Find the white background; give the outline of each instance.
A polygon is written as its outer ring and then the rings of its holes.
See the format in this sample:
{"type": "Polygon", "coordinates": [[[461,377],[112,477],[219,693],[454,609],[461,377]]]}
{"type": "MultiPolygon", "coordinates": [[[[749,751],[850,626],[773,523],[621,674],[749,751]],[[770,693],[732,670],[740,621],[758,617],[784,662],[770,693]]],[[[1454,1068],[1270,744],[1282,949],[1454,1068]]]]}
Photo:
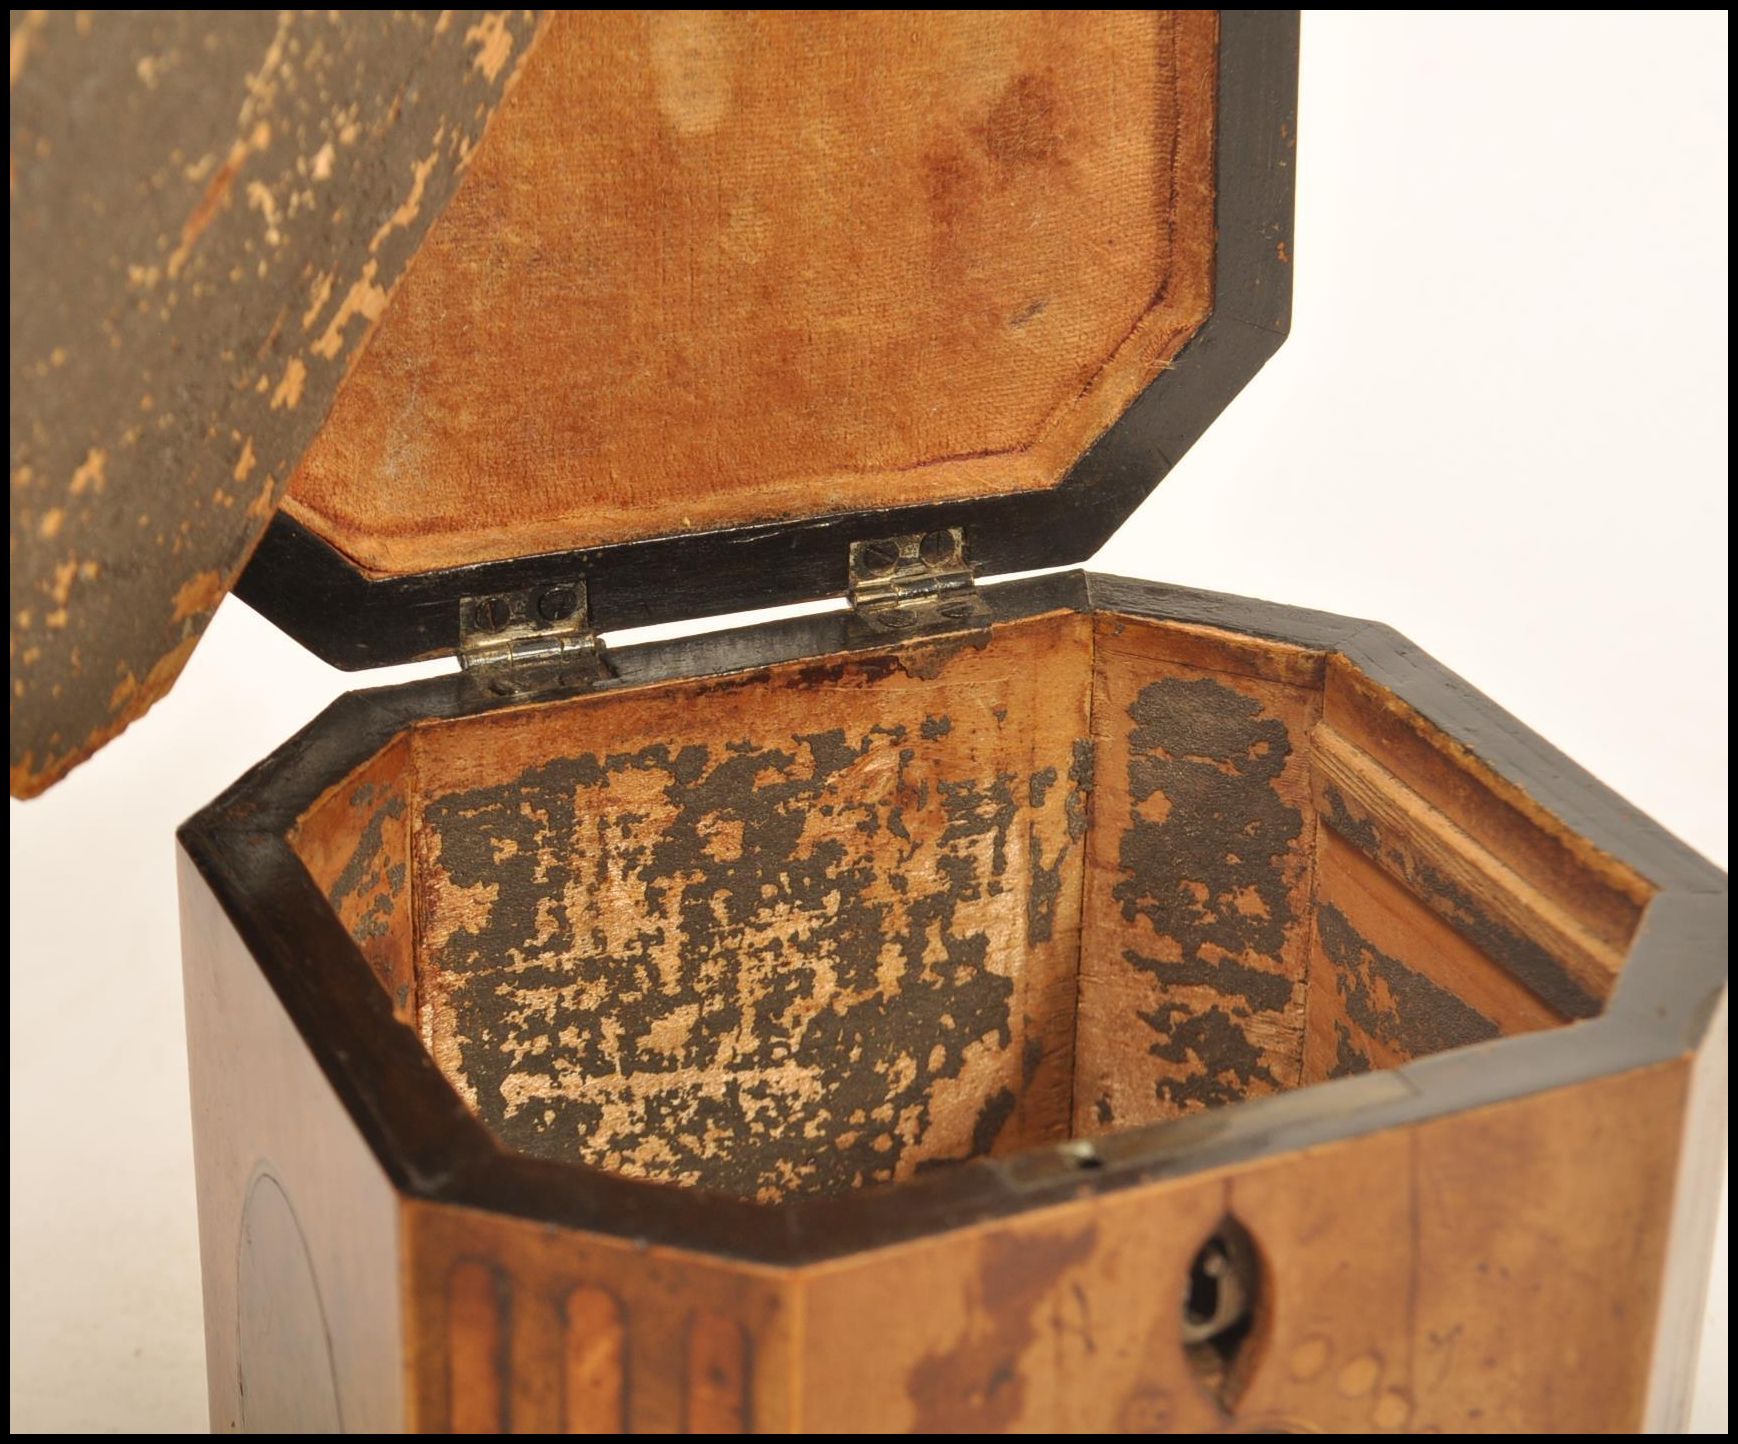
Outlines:
{"type": "MultiPolygon", "coordinates": [[[[1292,340],[1096,561],[1100,569],[1379,618],[1397,626],[1722,866],[1726,860],[1726,19],[1723,12],[1313,13],[1305,18],[1295,321],[1292,340]]],[[[226,603],[173,696],[46,799],[11,809],[11,1419],[14,1430],[202,1429],[205,1401],[172,851],[172,828],[345,688],[346,682],[234,601],[226,603]]],[[[1726,1430],[1724,1221],[1695,1419],[1701,1430],[1726,1430]]]]}

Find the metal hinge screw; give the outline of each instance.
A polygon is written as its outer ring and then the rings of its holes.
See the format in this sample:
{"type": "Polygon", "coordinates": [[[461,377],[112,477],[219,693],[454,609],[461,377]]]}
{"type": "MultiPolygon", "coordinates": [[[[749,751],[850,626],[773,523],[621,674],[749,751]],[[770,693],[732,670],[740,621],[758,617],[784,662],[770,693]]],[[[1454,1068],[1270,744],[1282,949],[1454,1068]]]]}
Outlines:
{"type": "Polygon", "coordinates": [[[510,608],[506,599],[499,597],[478,598],[471,613],[476,626],[491,633],[501,630],[510,621],[510,608]]]}
{"type": "Polygon", "coordinates": [[[521,591],[467,598],[461,602],[459,656],[463,668],[496,695],[513,696],[586,684],[613,674],[597,635],[590,629],[585,584],[577,581],[548,584],[521,591]]]}
{"type": "Polygon", "coordinates": [[[852,543],[849,560],[850,598],[857,622],[871,633],[890,634],[985,624],[990,618],[989,606],[977,592],[972,571],[966,560],[965,536],[957,527],[852,543]]]}
{"type": "Polygon", "coordinates": [[[553,623],[565,620],[573,616],[578,606],[577,592],[573,586],[562,585],[549,588],[539,597],[537,607],[539,615],[546,621],[553,623]]]}

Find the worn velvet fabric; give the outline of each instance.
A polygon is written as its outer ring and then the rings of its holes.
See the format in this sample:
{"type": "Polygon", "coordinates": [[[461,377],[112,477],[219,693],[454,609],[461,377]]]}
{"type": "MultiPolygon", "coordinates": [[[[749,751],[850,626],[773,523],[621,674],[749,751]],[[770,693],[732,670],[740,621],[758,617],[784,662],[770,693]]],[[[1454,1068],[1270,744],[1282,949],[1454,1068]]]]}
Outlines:
{"type": "Polygon", "coordinates": [[[762,521],[1051,486],[1176,353],[1211,310],[1216,12],[567,13],[552,18],[292,485],[291,513],[367,569],[388,574],[762,521]]]}

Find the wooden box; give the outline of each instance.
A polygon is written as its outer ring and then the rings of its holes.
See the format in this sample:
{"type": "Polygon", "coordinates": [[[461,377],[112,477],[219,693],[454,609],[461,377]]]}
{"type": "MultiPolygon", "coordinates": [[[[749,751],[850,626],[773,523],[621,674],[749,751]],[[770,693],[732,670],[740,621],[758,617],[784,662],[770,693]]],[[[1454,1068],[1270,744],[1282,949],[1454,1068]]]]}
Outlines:
{"type": "MultiPolygon", "coordinates": [[[[324,657],[352,668],[458,652],[460,672],[346,697],[181,829],[182,907],[213,1425],[220,1428],[556,1432],[1558,1432],[1674,1427],[1684,1403],[1713,1214],[1725,1085],[1725,877],[1402,638],[1377,624],[1080,571],[987,582],[1091,555],[1281,341],[1287,328],[1296,28],[1292,12],[585,14],[425,31],[424,127],[473,126],[406,198],[373,196],[394,271],[313,272],[309,344],[373,328],[366,349],[297,364],[336,400],[274,441],[290,486],[237,590],[324,657]],[[598,630],[843,595],[845,611],[607,649],[598,630]]],[[[76,716],[14,767],[14,788],[60,771],[102,727],[76,716]]]]}

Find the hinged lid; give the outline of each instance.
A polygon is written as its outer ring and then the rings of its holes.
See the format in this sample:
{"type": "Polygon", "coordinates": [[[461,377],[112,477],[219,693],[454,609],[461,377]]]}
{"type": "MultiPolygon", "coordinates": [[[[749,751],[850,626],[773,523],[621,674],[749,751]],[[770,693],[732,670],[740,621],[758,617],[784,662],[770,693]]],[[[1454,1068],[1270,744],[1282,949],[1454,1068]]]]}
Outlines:
{"type": "Polygon", "coordinates": [[[602,643],[590,623],[586,585],[573,580],[513,593],[464,598],[460,603],[460,666],[498,696],[530,691],[541,685],[569,686],[610,674],[602,643]]]}
{"type": "MultiPolygon", "coordinates": [[[[383,290],[338,303],[316,275],[299,299],[320,326],[358,307],[380,321],[317,436],[293,438],[273,459],[300,457],[286,500],[237,591],[328,660],[355,668],[458,650],[463,600],[584,580],[594,626],[607,629],[845,593],[854,543],[959,532],[979,575],[1070,563],[1093,553],[1280,342],[1286,329],[1296,35],[1294,12],[909,12],[562,12],[551,17],[389,305],[383,290]]],[[[426,187],[405,203],[425,222],[437,201],[426,187]]]]}
{"type": "Polygon", "coordinates": [[[11,688],[11,792],[29,796],[49,785],[166,693],[272,516],[290,476],[429,225],[445,204],[534,31],[525,12],[13,11],[11,38],[11,688]]]}
{"type": "Polygon", "coordinates": [[[990,608],[977,592],[973,570],[968,560],[963,529],[947,528],[926,533],[851,543],[848,594],[854,616],[868,634],[907,635],[941,626],[963,628],[987,624],[990,608]]]}

